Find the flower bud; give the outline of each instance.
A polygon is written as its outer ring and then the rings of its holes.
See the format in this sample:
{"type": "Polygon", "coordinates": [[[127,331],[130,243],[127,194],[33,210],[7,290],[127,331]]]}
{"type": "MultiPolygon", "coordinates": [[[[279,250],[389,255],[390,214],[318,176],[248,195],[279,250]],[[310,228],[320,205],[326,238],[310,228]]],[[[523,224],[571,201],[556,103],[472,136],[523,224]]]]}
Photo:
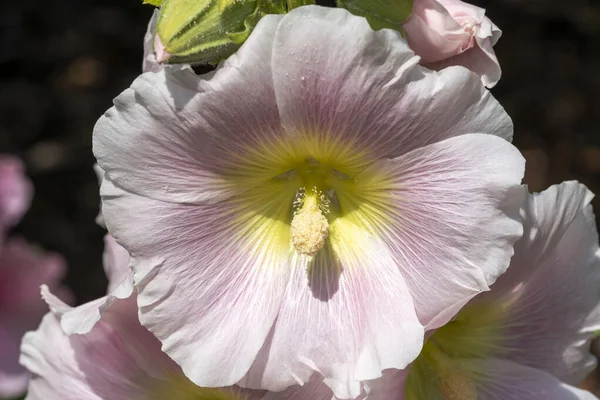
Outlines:
{"type": "Polygon", "coordinates": [[[158,62],[203,64],[208,63],[216,63],[232,54],[237,50],[246,39],[261,17],[267,14],[278,14],[287,12],[285,0],[163,0],[154,40],[154,48],[158,62]]]}
{"type": "Polygon", "coordinates": [[[366,17],[369,23],[374,30],[389,28],[403,32],[402,25],[411,15],[413,7],[413,0],[337,0],[338,6],[345,8],[356,15],[366,17]]]}
{"type": "Polygon", "coordinates": [[[457,0],[415,0],[413,16],[403,25],[409,45],[421,59],[421,63],[429,68],[438,70],[451,65],[461,65],[480,75],[483,83],[489,87],[494,86],[501,76],[500,66],[494,52],[493,47],[501,36],[501,31],[485,15],[485,9],[457,0]]]}

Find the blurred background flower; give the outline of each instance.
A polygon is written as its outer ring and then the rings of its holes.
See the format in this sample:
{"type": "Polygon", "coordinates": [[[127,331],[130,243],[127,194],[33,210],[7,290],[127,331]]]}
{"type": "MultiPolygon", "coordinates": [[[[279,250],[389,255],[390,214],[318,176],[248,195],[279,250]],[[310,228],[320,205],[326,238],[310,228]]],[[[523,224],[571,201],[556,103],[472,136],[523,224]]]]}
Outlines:
{"type": "Polygon", "coordinates": [[[23,367],[19,365],[19,351],[21,339],[24,333],[37,327],[48,308],[40,296],[40,285],[45,284],[53,288],[59,297],[66,301],[70,301],[70,292],[59,284],[65,273],[65,262],[58,254],[48,253],[18,237],[7,237],[9,230],[18,222],[29,206],[32,194],[32,185],[25,175],[23,166],[18,158],[6,155],[0,155],[0,398],[9,398],[23,394],[27,386],[29,375],[23,367]]]}

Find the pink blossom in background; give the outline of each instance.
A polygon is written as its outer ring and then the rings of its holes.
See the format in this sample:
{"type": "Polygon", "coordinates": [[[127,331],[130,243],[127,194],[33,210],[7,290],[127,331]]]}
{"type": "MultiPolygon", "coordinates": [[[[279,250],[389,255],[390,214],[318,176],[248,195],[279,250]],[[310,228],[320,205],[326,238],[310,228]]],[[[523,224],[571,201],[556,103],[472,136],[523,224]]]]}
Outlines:
{"type": "Polygon", "coordinates": [[[0,155],[0,239],[3,233],[17,223],[29,207],[33,190],[30,182],[24,173],[24,167],[21,161],[15,157],[7,155],[0,155]]]}
{"type": "Polygon", "coordinates": [[[501,76],[501,70],[493,48],[501,35],[501,30],[486,17],[484,9],[459,0],[415,0],[413,14],[403,26],[405,30],[409,45],[421,58],[421,62],[428,67],[437,70],[454,65],[458,65],[466,67],[479,75],[486,86],[491,88],[498,82],[501,76]]]}
{"type": "Polygon", "coordinates": [[[386,368],[403,368],[419,354],[425,330],[442,326],[462,305],[490,286],[508,266],[513,244],[523,232],[518,213],[524,193],[522,186],[523,158],[509,142],[512,136],[512,121],[475,75],[458,66],[435,73],[422,67],[399,33],[389,30],[373,32],[364,18],[353,16],[345,10],[308,6],[280,15],[264,16],[241,49],[213,73],[198,77],[191,70],[170,68],[142,75],[115,100],[115,105],[95,124],[94,152],[105,174],[102,186],[102,212],[110,234],[131,253],[141,323],[161,341],[163,350],[180,365],[187,378],[201,386],[226,386],[238,383],[248,388],[278,391],[306,381],[319,372],[338,398],[354,398],[362,393],[362,382],[378,378],[386,368]]]}
{"type": "Polygon", "coordinates": [[[65,271],[65,265],[63,259],[55,254],[41,252],[21,239],[11,238],[0,249],[0,397],[12,397],[23,393],[27,385],[28,373],[18,363],[21,338],[24,333],[36,327],[48,308],[39,294],[40,285],[45,284],[54,289],[60,298],[69,299],[69,292],[59,285],[65,271]]]}

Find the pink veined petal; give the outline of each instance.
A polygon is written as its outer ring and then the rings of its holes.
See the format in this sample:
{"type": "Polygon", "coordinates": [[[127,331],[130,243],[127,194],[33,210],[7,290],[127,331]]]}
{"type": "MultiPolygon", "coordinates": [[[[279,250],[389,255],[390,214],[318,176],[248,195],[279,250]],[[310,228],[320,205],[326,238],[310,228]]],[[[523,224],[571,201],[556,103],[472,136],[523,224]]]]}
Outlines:
{"type": "Polygon", "coordinates": [[[119,245],[109,233],[104,238],[105,246],[103,256],[103,264],[109,283],[107,292],[119,298],[126,298],[131,294],[131,290],[125,289],[125,293],[118,293],[118,289],[120,285],[128,286],[122,282],[126,281],[132,285],[132,275],[131,270],[129,267],[129,254],[126,249],[119,245]]]}
{"type": "Polygon", "coordinates": [[[406,383],[408,376],[408,369],[400,370],[393,370],[392,369],[383,371],[382,377],[376,380],[366,383],[368,396],[364,399],[369,400],[405,400],[406,383]]]}
{"type": "MultiPolygon", "coordinates": [[[[186,379],[179,367],[161,351],[159,341],[138,323],[135,296],[125,300],[118,300],[88,334],[68,336],[61,330],[58,317],[51,313],[46,315],[37,331],[27,333],[23,340],[21,362],[33,375],[28,391],[27,400],[63,399],[68,400],[166,400],[180,400],[192,398],[204,399],[213,398],[201,388],[196,387],[186,379]]],[[[331,400],[331,391],[316,378],[302,387],[292,387],[281,393],[267,393],[263,391],[252,391],[233,386],[218,389],[224,396],[218,399],[243,400],[331,400]]],[[[208,359],[201,362],[212,363],[208,359]]]]}
{"type": "Polygon", "coordinates": [[[260,400],[308,400],[306,399],[315,400],[336,400],[330,388],[323,383],[320,377],[315,374],[310,380],[302,386],[297,385],[292,386],[281,392],[267,392],[260,400]]]}
{"type": "Polygon", "coordinates": [[[307,381],[314,372],[318,372],[324,377],[324,381],[340,399],[354,399],[362,393],[360,381],[379,378],[382,370],[389,368],[404,368],[419,354],[423,340],[423,328],[417,318],[407,286],[385,245],[359,228],[337,221],[331,227],[331,236],[338,235],[330,246],[324,248],[310,261],[297,257],[292,267],[292,276],[276,323],[267,343],[242,384],[276,391],[298,382],[307,381]],[[345,247],[348,243],[358,244],[359,248],[345,247]]]}
{"type": "Polygon", "coordinates": [[[518,364],[507,360],[495,359],[475,359],[467,361],[473,370],[473,374],[477,377],[478,399],[485,400],[597,400],[596,396],[588,392],[565,384],[546,372],[518,364]]]}
{"type": "Polygon", "coordinates": [[[598,246],[598,235],[590,202],[593,196],[584,185],[574,182],[566,182],[552,187],[541,193],[529,195],[524,207],[524,237],[515,245],[515,255],[506,274],[502,276],[489,292],[475,299],[472,303],[509,304],[504,320],[499,322],[505,339],[502,344],[504,351],[503,356],[516,362],[546,371],[571,384],[578,385],[588,372],[596,366],[596,360],[589,352],[589,345],[595,331],[600,329],[600,253],[598,246]]]}
{"type": "Polygon", "coordinates": [[[233,194],[239,194],[240,188],[223,185],[224,178],[246,173],[239,166],[239,157],[267,141],[281,135],[279,116],[274,96],[270,65],[273,32],[281,16],[268,16],[262,19],[243,47],[214,73],[198,77],[189,69],[180,70],[166,68],[156,73],[145,73],[134,81],[132,86],[115,99],[115,106],[99,119],[94,130],[93,148],[99,164],[116,184],[131,192],[165,201],[193,203],[216,202],[233,194]]]}
{"type": "Polygon", "coordinates": [[[17,223],[29,207],[33,191],[31,183],[25,175],[23,165],[20,160],[14,157],[5,155],[0,155],[0,232],[10,228],[17,223]]]}
{"type": "Polygon", "coordinates": [[[62,329],[67,334],[84,334],[90,332],[106,310],[116,301],[120,299],[127,299],[133,292],[133,273],[129,266],[129,253],[114,240],[108,233],[105,237],[105,248],[103,256],[104,267],[109,281],[109,285],[106,296],[76,307],[71,307],[52,294],[46,285],[42,285],[41,293],[44,300],[59,318],[62,329]]]}
{"type": "Polygon", "coordinates": [[[69,400],[125,400],[151,398],[149,391],[161,384],[147,370],[162,371],[162,378],[182,373],[167,356],[160,352],[160,343],[137,322],[135,299],[120,301],[118,305],[104,315],[102,320],[87,334],[68,336],[61,331],[58,317],[51,313],[46,315],[37,331],[27,333],[23,340],[21,362],[33,375],[28,391],[28,400],[64,399],[69,400]]]}
{"type": "MultiPolygon", "coordinates": [[[[513,252],[512,245],[523,234],[518,210],[526,191],[520,184],[524,168],[524,160],[516,148],[503,140],[489,135],[463,135],[416,150],[394,160],[381,161],[357,177],[359,192],[365,195],[383,185],[391,200],[391,207],[376,209],[372,213],[392,219],[383,224],[372,218],[364,223],[384,238],[411,291],[420,320],[430,330],[445,324],[470,298],[487,289],[506,270],[513,252]],[[391,176],[383,182],[376,181],[384,170],[383,176],[391,176]]],[[[341,205],[354,199],[339,198],[341,205]]]]}
{"type": "Polygon", "coordinates": [[[276,32],[273,47],[272,66],[274,85],[282,123],[288,133],[297,136],[313,134],[320,140],[331,140],[343,143],[355,143],[373,158],[395,157],[420,147],[451,137],[469,133],[489,133],[510,140],[512,136],[512,123],[503,109],[483,86],[478,77],[462,68],[452,68],[436,73],[419,66],[418,59],[408,47],[399,34],[391,30],[372,31],[365,19],[353,16],[343,9],[324,9],[310,6],[299,8],[284,16],[276,32]],[[348,37],[361,38],[349,42],[348,37]],[[320,43],[316,47],[305,43],[320,43]]]}
{"type": "MultiPolygon", "coordinates": [[[[103,208],[109,229],[117,240],[131,251],[141,321],[163,343],[163,350],[180,365],[191,380],[202,386],[226,386],[236,383],[246,372],[264,341],[276,317],[288,279],[288,250],[272,244],[270,238],[279,234],[250,221],[235,222],[239,216],[232,211],[235,204],[227,203],[203,206],[160,202],[132,194],[115,187],[109,179],[105,179],[101,189],[104,202],[103,208]],[[199,360],[212,360],[205,364],[199,360]],[[261,233],[253,236],[254,231],[261,233]]],[[[268,206],[270,201],[275,207],[291,206],[293,195],[289,198],[272,197],[263,205],[268,206]]]]}

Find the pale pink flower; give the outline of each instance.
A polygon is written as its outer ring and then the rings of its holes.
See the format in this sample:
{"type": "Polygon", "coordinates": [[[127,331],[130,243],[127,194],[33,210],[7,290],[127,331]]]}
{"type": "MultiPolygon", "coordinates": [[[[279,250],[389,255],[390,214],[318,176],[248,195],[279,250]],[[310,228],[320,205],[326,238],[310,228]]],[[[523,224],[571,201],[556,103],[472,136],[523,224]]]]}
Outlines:
{"type": "MultiPolygon", "coordinates": [[[[333,395],[330,389],[320,381],[313,380],[302,387],[294,386],[282,392],[273,393],[243,389],[236,386],[217,388],[202,388],[195,385],[184,375],[179,366],[161,351],[161,343],[138,322],[135,295],[127,299],[119,299],[107,305],[101,316],[88,333],[69,336],[61,330],[64,314],[50,313],[46,315],[37,331],[27,333],[23,339],[20,362],[33,374],[28,390],[27,400],[133,400],[187,400],[192,399],[225,400],[331,400],[333,395]]],[[[95,307],[89,303],[77,308],[88,309],[95,307]]],[[[198,360],[210,364],[211,360],[198,360]]]]}
{"type": "Polygon", "coordinates": [[[428,67],[437,70],[454,65],[458,65],[466,67],[479,75],[486,86],[491,88],[498,82],[501,76],[501,69],[493,48],[501,36],[502,31],[486,17],[484,9],[459,0],[415,0],[413,14],[403,26],[409,45],[421,58],[421,62],[428,67]]]}
{"type": "Polygon", "coordinates": [[[58,287],[65,270],[64,262],[58,255],[41,253],[20,239],[9,239],[0,249],[0,397],[11,397],[24,393],[29,375],[18,363],[19,347],[22,335],[29,330],[34,329],[48,309],[46,305],[39,295],[39,288],[41,284],[46,284],[58,291],[60,297],[68,298],[69,294],[64,288],[58,287]]]}
{"type": "Polygon", "coordinates": [[[421,354],[408,370],[394,373],[383,381],[382,400],[441,399],[447,398],[489,400],[597,400],[596,396],[576,388],[582,380],[596,365],[596,359],[590,353],[590,341],[600,327],[600,254],[597,231],[590,201],[593,196],[584,186],[574,181],[553,186],[540,194],[529,195],[523,207],[525,232],[523,238],[515,244],[515,254],[507,271],[492,287],[490,291],[479,295],[463,308],[451,322],[435,331],[429,338],[421,354]],[[398,384],[406,384],[405,389],[398,391],[398,384]]]}
{"type": "Polygon", "coordinates": [[[141,323],[160,339],[164,350],[194,383],[203,386],[228,386],[238,382],[253,389],[282,390],[320,373],[339,398],[353,398],[361,394],[361,381],[378,378],[385,368],[404,368],[420,353],[424,331],[444,325],[470,298],[487,289],[508,266],[513,244],[523,232],[518,213],[524,193],[520,185],[524,159],[510,143],[513,127],[508,116],[475,75],[460,66],[435,73],[422,67],[399,33],[390,30],[372,31],[364,18],[353,16],[345,10],[306,6],[284,15],[264,16],[241,49],[213,73],[199,77],[190,70],[167,69],[141,75],[94,127],[94,151],[105,174],[102,186],[103,214],[109,231],[131,254],[141,323]]]}
{"type": "Polygon", "coordinates": [[[18,222],[29,207],[32,195],[32,185],[25,175],[23,165],[21,161],[14,157],[6,155],[0,155],[0,239],[3,235],[3,232],[10,228],[18,222]]]}

